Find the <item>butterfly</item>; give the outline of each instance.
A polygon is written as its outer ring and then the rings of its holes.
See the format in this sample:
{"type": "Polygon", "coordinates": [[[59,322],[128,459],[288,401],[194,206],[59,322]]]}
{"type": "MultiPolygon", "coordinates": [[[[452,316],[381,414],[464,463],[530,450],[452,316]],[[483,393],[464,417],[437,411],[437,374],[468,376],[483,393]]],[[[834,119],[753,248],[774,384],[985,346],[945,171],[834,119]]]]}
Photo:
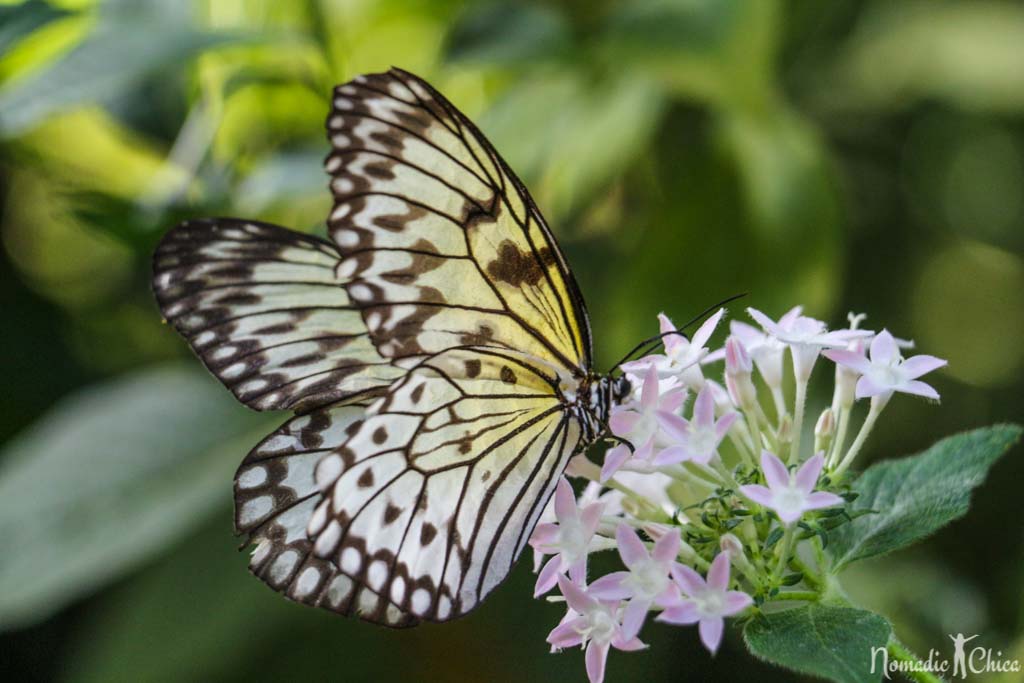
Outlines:
{"type": "Polygon", "coordinates": [[[361,76],[335,88],[327,126],[332,149],[325,161],[334,201],[326,240],[252,220],[213,218],[188,221],[168,231],[155,250],[153,288],[163,315],[186,340],[207,368],[244,404],[257,410],[291,410],[296,414],[248,453],[234,477],[235,527],[255,546],[249,567],[256,576],[292,600],[394,627],[452,619],[470,611],[505,579],[528,540],[570,458],[603,437],[610,409],[631,394],[630,380],[593,371],[590,321],[579,289],[558,244],[525,187],[474,124],[423,79],[394,68],[388,72],[361,76]]]}

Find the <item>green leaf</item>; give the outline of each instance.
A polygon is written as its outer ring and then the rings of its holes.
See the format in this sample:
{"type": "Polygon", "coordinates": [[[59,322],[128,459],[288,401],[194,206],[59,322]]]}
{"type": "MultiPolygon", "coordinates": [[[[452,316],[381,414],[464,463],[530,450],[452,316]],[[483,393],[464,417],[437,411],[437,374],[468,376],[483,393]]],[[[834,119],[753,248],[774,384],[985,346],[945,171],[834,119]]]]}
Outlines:
{"type": "Polygon", "coordinates": [[[872,648],[885,647],[891,634],[891,626],[884,617],[865,610],[821,604],[815,604],[771,614],[764,614],[750,621],[744,629],[744,639],[750,651],[755,655],[771,663],[799,672],[842,682],[859,683],[881,680],[881,668],[871,675],[872,648]]]}
{"type": "Polygon", "coordinates": [[[0,55],[4,54],[16,43],[37,29],[56,19],[67,15],[68,11],[53,6],[41,0],[29,0],[13,5],[6,5],[0,6],[0,55]]]}
{"type": "Polygon", "coordinates": [[[201,371],[172,366],[140,373],[86,390],[64,401],[0,453],[0,629],[36,622],[129,569],[189,531],[218,505],[225,505],[230,498],[232,473],[245,452],[268,427],[267,418],[240,407],[213,379],[201,371]]]}
{"type": "Polygon", "coordinates": [[[922,453],[902,459],[886,461],[869,467],[852,486],[861,495],[851,507],[854,514],[859,510],[878,510],[875,514],[863,515],[830,533],[835,572],[851,562],[886,553],[911,544],[933,533],[950,522],[963,516],[968,510],[971,491],[982,483],[989,469],[1021,436],[1021,427],[1014,425],[998,425],[963,433],[941,440],[922,453]]]}
{"type": "Polygon", "coordinates": [[[209,47],[252,38],[235,33],[212,33],[192,29],[187,4],[157,0],[139,2],[118,1],[103,3],[96,25],[83,42],[48,67],[12,82],[0,92],[0,135],[18,135],[49,115],[80,103],[108,100],[136,86],[148,75],[168,67],[180,67],[182,63],[209,47]]]}
{"type": "Polygon", "coordinates": [[[506,2],[497,2],[474,6],[457,21],[448,36],[447,60],[454,62],[467,62],[502,64],[515,64],[565,54],[570,48],[571,35],[568,24],[563,16],[552,8],[533,4],[522,4],[506,2]]]}

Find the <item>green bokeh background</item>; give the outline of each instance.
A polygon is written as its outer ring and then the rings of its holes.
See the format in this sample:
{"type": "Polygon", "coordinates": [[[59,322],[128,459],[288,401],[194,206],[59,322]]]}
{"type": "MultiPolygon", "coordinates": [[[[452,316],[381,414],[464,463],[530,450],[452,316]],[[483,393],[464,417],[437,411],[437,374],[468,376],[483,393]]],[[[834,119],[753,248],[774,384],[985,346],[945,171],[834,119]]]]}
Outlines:
{"type": "MultiPolygon", "coordinates": [[[[252,443],[286,417],[250,414],[202,372],[182,341],[162,324],[149,291],[149,255],[162,233],[182,217],[232,214],[320,232],[330,204],[321,162],[327,150],[323,126],[333,84],[395,64],[425,77],[475,120],[524,179],[561,240],[589,304],[602,369],[655,327],[653,315],[663,309],[681,321],[728,295],[748,291],[747,304],[777,315],[795,303],[838,326],[852,308],[951,363],[933,377],[942,405],[901,397],[893,401],[864,455],[865,461],[910,453],[955,430],[1021,417],[1024,355],[1024,5],[1006,2],[695,0],[500,3],[412,0],[2,1],[0,5],[0,363],[0,669],[8,680],[585,680],[581,653],[547,654],[544,637],[562,610],[532,598],[528,559],[482,608],[456,623],[396,632],[290,604],[249,576],[231,532],[231,472],[252,443]]],[[[948,632],[981,633],[984,644],[1024,660],[1024,537],[1020,491],[1024,470],[1019,448],[996,467],[967,517],[918,548],[858,566],[848,576],[854,596],[892,619],[903,639],[920,652],[949,649],[948,632]]],[[[695,630],[648,625],[649,651],[611,654],[609,680],[794,680],[746,655],[735,631],[713,660],[700,649],[695,630]]],[[[812,401],[823,408],[829,378],[820,375],[812,401]]]]}

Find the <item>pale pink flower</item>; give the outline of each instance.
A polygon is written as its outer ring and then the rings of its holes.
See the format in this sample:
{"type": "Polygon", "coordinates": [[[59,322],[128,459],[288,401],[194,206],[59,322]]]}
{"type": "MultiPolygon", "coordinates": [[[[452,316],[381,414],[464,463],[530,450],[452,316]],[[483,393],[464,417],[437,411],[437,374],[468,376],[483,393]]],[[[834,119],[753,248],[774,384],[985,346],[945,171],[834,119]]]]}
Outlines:
{"type": "MultiPolygon", "coordinates": [[[[706,344],[725,313],[725,309],[720,309],[697,329],[689,340],[681,334],[670,334],[664,337],[664,354],[654,354],[622,365],[623,370],[639,374],[649,365],[653,365],[662,379],[677,377],[683,385],[695,388],[701,386],[704,378],[700,368],[700,363],[709,352],[706,344]]],[[[659,317],[660,330],[663,334],[677,330],[671,320],[662,313],[659,317]]]]}
{"type": "Polygon", "coordinates": [[[687,420],[673,413],[659,411],[656,416],[666,437],[667,447],[661,450],[653,460],[655,465],[665,465],[688,461],[706,465],[716,455],[718,447],[737,418],[739,413],[731,411],[716,421],[714,413],[715,409],[714,399],[711,387],[703,387],[699,393],[694,403],[692,420],[687,420]]]}
{"type": "Polygon", "coordinates": [[[569,609],[566,615],[547,637],[547,642],[555,649],[586,644],[586,669],[590,683],[601,683],[604,678],[606,660],[610,647],[626,651],[642,649],[646,646],[636,637],[629,638],[624,635],[619,615],[621,602],[601,600],[589,594],[587,589],[559,576],[558,583],[569,609]]]}
{"type": "Polygon", "coordinates": [[[674,412],[680,409],[685,399],[685,391],[681,388],[670,389],[664,393],[660,393],[658,375],[654,366],[648,366],[642,386],[642,393],[640,401],[621,406],[614,406],[609,419],[609,426],[613,434],[629,441],[636,450],[631,453],[627,444],[619,444],[606,452],[601,472],[601,481],[607,480],[631,457],[648,463],[654,455],[658,442],[660,428],[657,416],[658,411],[674,412]]]}
{"type": "Polygon", "coordinates": [[[761,456],[761,464],[768,486],[754,485],[745,485],[740,487],[740,491],[747,497],[755,502],[776,512],[782,522],[787,525],[797,522],[805,512],[817,509],[832,507],[844,504],[844,499],[834,493],[813,491],[824,465],[823,453],[819,453],[810,458],[794,473],[790,473],[780,459],[765,449],[761,456]]]}
{"type": "MultiPolygon", "coordinates": [[[[771,335],[761,331],[745,322],[735,320],[730,322],[730,334],[739,340],[757,368],[763,379],[769,387],[781,386],[783,374],[783,364],[786,345],[771,335]]],[[[797,306],[779,320],[780,324],[790,316],[798,316],[803,309],[797,306]]]]}
{"type": "Polygon", "coordinates": [[[628,571],[613,572],[594,581],[589,588],[590,595],[603,600],[617,600],[628,599],[623,618],[622,631],[625,638],[632,638],[638,634],[649,610],[654,605],[665,607],[678,599],[678,590],[670,578],[671,567],[681,548],[681,541],[678,531],[663,534],[656,542],[650,553],[635,531],[626,524],[620,524],[615,532],[620,555],[628,571]]]}
{"type": "Polygon", "coordinates": [[[584,583],[586,574],[587,558],[591,541],[599,525],[603,506],[599,501],[580,509],[568,480],[562,477],[556,486],[554,511],[558,523],[543,523],[536,526],[529,542],[536,552],[553,556],[540,571],[535,587],[535,597],[542,595],[553,587],[561,574],[567,571],[574,582],[584,583]]]}
{"type": "Polygon", "coordinates": [[[789,346],[793,359],[794,373],[799,381],[806,382],[810,374],[817,356],[823,348],[844,347],[853,339],[871,336],[874,332],[867,330],[855,330],[847,329],[829,332],[825,324],[818,320],[801,315],[802,310],[799,306],[793,308],[780,318],[778,322],[773,321],[760,311],[752,308],[747,309],[748,313],[770,335],[789,346]]]}
{"type": "Polygon", "coordinates": [[[904,360],[901,356],[897,342],[887,330],[883,330],[870,343],[870,359],[854,350],[838,349],[826,351],[824,355],[838,364],[861,374],[856,385],[856,397],[889,396],[894,392],[913,394],[937,400],[940,396],[933,387],[917,379],[927,373],[946,365],[947,361],[928,355],[916,355],[904,360]]]}
{"type": "Polygon", "coordinates": [[[658,621],[684,625],[698,623],[701,641],[711,653],[715,653],[720,645],[724,628],[724,618],[736,615],[750,606],[753,602],[752,597],[742,591],[728,590],[730,579],[730,559],[728,553],[718,553],[709,568],[706,580],[690,567],[677,563],[672,566],[672,575],[685,597],[677,604],[668,608],[657,617],[658,621]]]}

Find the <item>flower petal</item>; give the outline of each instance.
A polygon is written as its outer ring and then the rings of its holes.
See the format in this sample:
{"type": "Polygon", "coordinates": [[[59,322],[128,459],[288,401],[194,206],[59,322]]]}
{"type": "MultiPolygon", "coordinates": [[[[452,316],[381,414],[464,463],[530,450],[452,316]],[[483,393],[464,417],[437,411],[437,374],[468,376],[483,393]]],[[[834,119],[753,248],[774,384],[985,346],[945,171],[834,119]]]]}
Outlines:
{"type": "Polygon", "coordinates": [[[656,417],[659,425],[665,434],[675,441],[685,441],[689,435],[689,423],[686,419],[667,411],[661,410],[657,410],[656,417]]]}
{"type": "Polygon", "coordinates": [[[753,604],[753,600],[751,596],[741,591],[730,591],[725,594],[724,605],[722,612],[722,616],[732,616],[744,610],[748,607],[753,604]]]}
{"type": "Polygon", "coordinates": [[[883,329],[879,334],[875,336],[870,345],[870,357],[872,364],[893,365],[899,357],[899,351],[894,339],[887,329],[883,329]]]}
{"type": "Polygon", "coordinates": [[[665,335],[662,339],[666,352],[670,353],[681,344],[687,343],[685,337],[681,334],[667,334],[678,331],[671,319],[663,313],[659,313],[658,317],[659,323],[659,330],[661,334],[665,335]]]}
{"type": "Polygon", "coordinates": [[[637,424],[641,419],[641,414],[632,410],[618,410],[613,412],[609,419],[609,426],[612,432],[616,435],[628,438],[629,434],[634,430],[637,424]]]}
{"type": "Polygon", "coordinates": [[[533,597],[537,598],[551,590],[558,581],[561,568],[561,560],[560,556],[555,556],[548,560],[539,573],[535,586],[533,597]]]}
{"type": "Polygon", "coordinates": [[[765,507],[773,507],[774,498],[770,489],[760,485],[744,485],[739,488],[741,493],[751,500],[765,507]]]}
{"type": "Polygon", "coordinates": [[[688,460],[691,456],[690,450],[684,446],[671,446],[661,450],[652,462],[654,465],[659,466],[675,464],[688,460]]]}
{"type": "Polygon", "coordinates": [[[576,519],[577,514],[577,506],[574,492],[567,478],[561,477],[556,488],[554,506],[556,517],[560,522],[567,519],[576,519]]]}
{"type": "Polygon", "coordinates": [[[712,562],[707,574],[706,581],[708,588],[716,590],[724,590],[728,587],[730,575],[730,557],[728,553],[719,553],[712,562]]]}
{"type": "Polygon", "coordinates": [[[637,636],[641,629],[649,611],[651,606],[651,602],[646,600],[641,600],[634,598],[627,605],[623,615],[622,630],[622,637],[628,640],[637,636]]]}
{"type": "Polygon", "coordinates": [[[806,500],[805,509],[811,510],[838,506],[846,504],[846,500],[835,494],[827,492],[816,492],[809,495],[806,500]]]}
{"type": "Polygon", "coordinates": [[[631,454],[629,448],[624,444],[619,444],[606,452],[600,475],[600,481],[603,483],[613,476],[618,469],[630,458],[631,454]]]}
{"type": "Polygon", "coordinates": [[[616,530],[616,539],[620,555],[624,563],[627,567],[631,567],[640,562],[651,559],[647,549],[635,531],[629,526],[625,524],[619,524],[616,530]]]}
{"type": "Polygon", "coordinates": [[[667,564],[675,559],[678,554],[681,547],[681,539],[678,530],[672,530],[667,532],[658,539],[655,544],[651,554],[652,558],[657,562],[663,564],[667,564]]]}
{"type": "Polygon", "coordinates": [[[573,583],[566,577],[559,575],[557,579],[560,591],[565,598],[568,606],[577,612],[584,613],[600,604],[592,597],[581,587],[573,583]]]}
{"type": "Polygon", "coordinates": [[[730,412],[722,416],[715,425],[715,431],[718,442],[722,441],[732,426],[739,417],[739,413],[735,412],[730,412]]]}
{"type": "Polygon", "coordinates": [[[594,597],[601,600],[619,600],[631,597],[633,592],[625,582],[630,575],[629,571],[618,571],[600,577],[591,583],[588,589],[588,593],[594,597]]]}
{"type": "Polygon", "coordinates": [[[655,366],[651,365],[645,374],[641,392],[641,405],[643,409],[648,410],[656,408],[660,389],[657,370],[655,366]]]}
{"type": "Polygon", "coordinates": [[[887,393],[891,394],[894,390],[894,387],[880,382],[870,375],[863,375],[858,380],[856,385],[855,394],[857,399],[882,395],[887,393]]]}
{"type": "Polygon", "coordinates": [[[725,309],[722,308],[702,324],[694,334],[690,345],[700,348],[705,346],[725,313],[725,309]]]}
{"type": "Polygon", "coordinates": [[[537,548],[541,546],[547,546],[557,541],[558,533],[558,525],[553,523],[541,523],[536,526],[532,534],[529,542],[532,547],[537,548]]]}
{"type": "Polygon", "coordinates": [[[823,453],[819,452],[805,462],[798,470],[795,476],[795,484],[798,489],[805,493],[809,493],[814,489],[824,465],[824,458],[823,453]]]}
{"type": "Polygon", "coordinates": [[[724,629],[724,620],[720,617],[708,617],[700,620],[698,628],[701,640],[705,646],[712,654],[716,653],[721,641],[724,629]]]}
{"type": "Polygon", "coordinates": [[[551,631],[546,639],[548,643],[558,648],[570,647],[578,645],[582,642],[582,637],[580,631],[586,627],[586,619],[583,617],[577,617],[562,622],[551,631]]]}
{"type": "Polygon", "coordinates": [[[588,677],[590,683],[603,683],[605,672],[605,666],[610,644],[606,642],[602,643],[592,640],[587,647],[585,658],[588,677]]]}
{"type": "Polygon", "coordinates": [[[763,450],[760,459],[765,478],[769,488],[773,490],[788,487],[790,480],[789,473],[784,463],[776,456],[767,450],[763,450]]]}
{"type": "Polygon", "coordinates": [[[700,390],[694,403],[693,412],[693,417],[694,421],[698,427],[708,427],[714,425],[714,400],[712,392],[709,388],[705,386],[700,390]]]}
{"type": "Polygon", "coordinates": [[[917,395],[936,400],[941,399],[938,393],[931,385],[917,380],[903,383],[896,389],[904,393],[917,395]]]}
{"type": "Polygon", "coordinates": [[[904,361],[900,366],[903,373],[906,378],[911,380],[916,379],[925,374],[948,364],[945,360],[929,355],[916,355],[904,361]]]}
{"type": "Polygon", "coordinates": [[[588,537],[593,535],[596,531],[600,523],[600,519],[604,508],[604,503],[600,501],[589,504],[582,512],[580,516],[582,525],[585,533],[588,537]]]}
{"type": "Polygon", "coordinates": [[[706,590],[707,586],[704,578],[693,569],[674,561],[670,569],[672,577],[686,595],[691,596],[695,596],[700,594],[706,590]]]}
{"type": "Polygon", "coordinates": [[[696,623],[700,620],[700,615],[696,605],[693,601],[684,601],[680,603],[664,610],[656,619],[658,621],[681,625],[688,625],[696,623]]]}
{"type": "Polygon", "coordinates": [[[780,317],[778,324],[783,327],[786,327],[790,325],[803,314],[803,305],[796,305],[780,317]]]}
{"type": "MultiPolygon", "coordinates": [[[[759,310],[749,307],[748,306],[747,312],[765,331],[772,335],[777,337],[780,330],[778,325],[759,310]]],[[[785,321],[785,316],[781,319],[785,321]]]]}
{"type": "Polygon", "coordinates": [[[827,349],[821,352],[827,358],[838,364],[849,368],[861,374],[867,373],[871,368],[871,363],[863,354],[845,349],[827,349]]]}

